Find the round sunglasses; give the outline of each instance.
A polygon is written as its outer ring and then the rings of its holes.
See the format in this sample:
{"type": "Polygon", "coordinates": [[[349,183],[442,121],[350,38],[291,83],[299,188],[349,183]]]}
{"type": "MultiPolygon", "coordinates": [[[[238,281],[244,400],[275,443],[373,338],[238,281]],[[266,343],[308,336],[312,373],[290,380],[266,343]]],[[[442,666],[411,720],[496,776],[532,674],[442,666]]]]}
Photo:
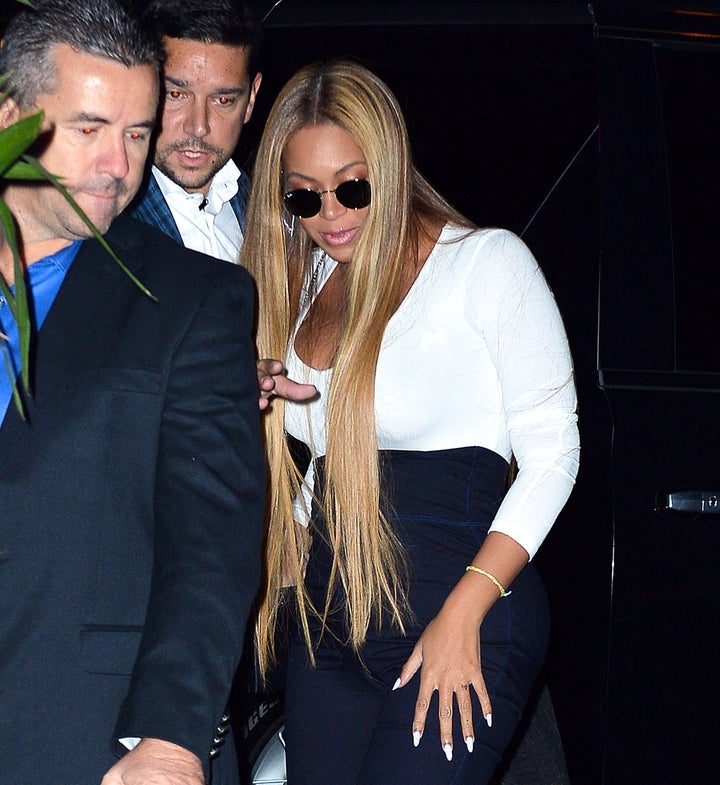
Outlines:
{"type": "Polygon", "coordinates": [[[340,184],[334,189],[329,189],[322,191],[317,191],[309,188],[297,189],[284,193],[283,198],[287,209],[295,216],[302,218],[308,218],[316,216],[322,208],[322,199],[324,194],[333,193],[340,204],[349,209],[359,209],[367,207],[371,200],[371,187],[369,181],[365,179],[351,179],[340,184]]]}

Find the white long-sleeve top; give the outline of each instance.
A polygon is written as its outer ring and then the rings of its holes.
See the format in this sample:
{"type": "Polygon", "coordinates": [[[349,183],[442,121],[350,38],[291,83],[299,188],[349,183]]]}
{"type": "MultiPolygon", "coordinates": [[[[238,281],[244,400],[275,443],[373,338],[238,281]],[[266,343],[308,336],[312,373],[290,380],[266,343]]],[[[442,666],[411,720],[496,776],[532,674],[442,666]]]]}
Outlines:
{"type": "MultiPolygon", "coordinates": [[[[551,292],[530,250],[516,235],[502,229],[468,230],[447,224],[409,292],[387,325],[378,361],[375,394],[378,448],[426,451],[472,446],[486,447],[509,461],[514,453],[519,470],[489,529],[509,535],[533,557],[569,496],[578,470],[579,444],[572,362],[563,324],[551,292]]],[[[299,360],[291,341],[286,362],[290,379],[316,384],[321,396],[310,403],[285,402],[286,431],[310,446],[314,458],[326,454],[326,404],[333,369],[315,370],[299,360]]],[[[318,253],[316,263],[316,291],[320,290],[337,263],[318,253]]],[[[313,469],[312,462],[306,477],[305,501],[296,503],[297,518],[306,524],[313,469]]],[[[298,317],[299,326],[311,303],[307,297],[298,317]]]]}

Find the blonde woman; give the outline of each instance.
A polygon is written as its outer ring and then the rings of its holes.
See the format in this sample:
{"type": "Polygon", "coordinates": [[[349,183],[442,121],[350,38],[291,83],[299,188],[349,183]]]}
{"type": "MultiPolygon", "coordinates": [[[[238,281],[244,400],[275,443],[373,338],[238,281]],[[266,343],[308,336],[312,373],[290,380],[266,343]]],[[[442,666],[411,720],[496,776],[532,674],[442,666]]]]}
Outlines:
{"type": "Polygon", "coordinates": [[[321,394],[310,403],[277,402],[265,418],[270,478],[266,544],[266,584],[257,633],[262,664],[272,662],[275,621],[288,583],[296,585],[298,627],[290,649],[286,695],[287,778],[292,785],[486,783],[500,761],[546,653],[548,621],[545,593],[534,567],[528,564],[570,493],[577,470],[579,449],[572,364],[561,319],[546,283],[528,248],[507,230],[478,230],[440,197],[413,167],[405,123],[395,98],[380,79],[356,63],[337,61],[304,68],[287,83],[272,108],[258,152],[242,260],[255,276],[259,292],[258,344],[261,356],[285,357],[290,377],[316,385],[321,394]],[[299,469],[290,449],[303,443],[311,462],[299,469]],[[505,494],[511,457],[518,465],[517,478],[505,494]]]}

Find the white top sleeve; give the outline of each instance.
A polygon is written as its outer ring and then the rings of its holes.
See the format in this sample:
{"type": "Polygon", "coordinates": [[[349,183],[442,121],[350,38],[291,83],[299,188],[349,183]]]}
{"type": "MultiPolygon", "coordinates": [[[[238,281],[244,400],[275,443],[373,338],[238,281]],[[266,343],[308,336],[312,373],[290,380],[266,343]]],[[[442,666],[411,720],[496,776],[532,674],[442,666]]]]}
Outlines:
{"type": "MultiPolygon", "coordinates": [[[[480,445],[509,460],[514,453],[519,471],[490,528],[508,534],[534,556],[570,493],[578,469],[579,445],[572,363],[563,324],[551,292],[532,254],[520,239],[508,231],[496,229],[473,231],[447,225],[407,296],[389,322],[383,339],[376,377],[376,414],[379,448],[426,451],[480,445]]],[[[315,457],[325,453],[325,414],[331,371],[317,371],[300,362],[291,344],[286,361],[290,378],[315,383],[322,395],[310,404],[286,403],[286,429],[309,445],[315,457]]],[[[328,278],[335,264],[331,259],[317,280],[320,285],[328,278]]]]}

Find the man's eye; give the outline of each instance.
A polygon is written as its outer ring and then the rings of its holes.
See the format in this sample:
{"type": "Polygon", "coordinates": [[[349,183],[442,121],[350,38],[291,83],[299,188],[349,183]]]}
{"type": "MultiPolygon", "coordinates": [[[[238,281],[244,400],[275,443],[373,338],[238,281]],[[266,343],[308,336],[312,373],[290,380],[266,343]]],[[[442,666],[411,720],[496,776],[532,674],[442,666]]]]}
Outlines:
{"type": "Polygon", "coordinates": [[[226,96],[220,96],[217,100],[218,103],[223,106],[228,106],[233,104],[235,100],[231,98],[226,96]]]}
{"type": "Polygon", "coordinates": [[[90,127],[84,127],[80,129],[82,134],[85,135],[89,135],[93,133],[94,129],[90,127]]]}
{"type": "Polygon", "coordinates": [[[144,134],[139,131],[131,131],[129,135],[132,140],[139,140],[144,138],[144,134]]]}
{"type": "Polygon", "coordinates": [[[170,90],[166,93],[170,98],[175,99],[179,98],[182,94],[181,91],[177,90],[170,90]]]}

